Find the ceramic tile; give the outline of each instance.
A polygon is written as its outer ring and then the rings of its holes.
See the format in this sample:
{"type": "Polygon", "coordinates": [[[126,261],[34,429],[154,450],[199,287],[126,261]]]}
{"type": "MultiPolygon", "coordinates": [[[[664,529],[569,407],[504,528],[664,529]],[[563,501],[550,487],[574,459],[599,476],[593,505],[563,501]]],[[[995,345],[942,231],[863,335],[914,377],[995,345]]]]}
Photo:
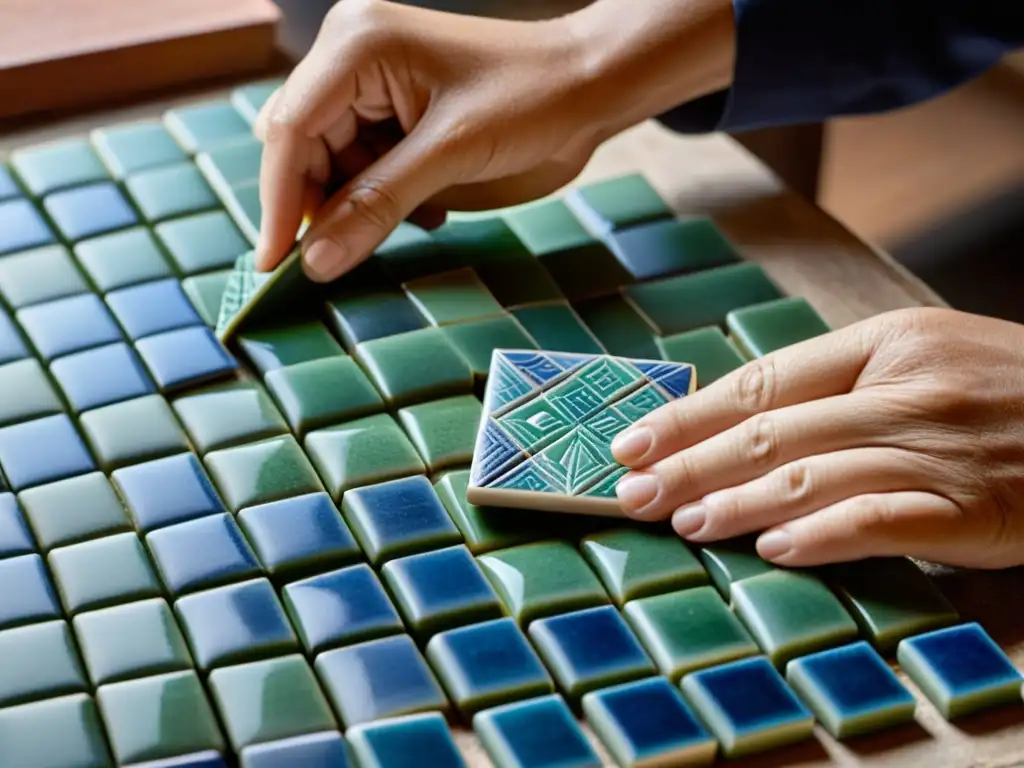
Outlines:
{"type": "Polygon", "coordinates": [[[650,324],[620,295],[613,295],[590,300],[574,306],[575,310],[590,331],[609,354],[645,359],[658,359],[660,355],[656,342],[656,335],[650,324]]]}
{"type": "Polygon", "coordinates": [[[208,210],[217,206],[218,201],[209,185],[197,168],[190,161],[177,164],[143,170],[128,177],[125,183],[126,190],[144,218],[151,223],[208,210]]]}
{"type": "Polygon", "coordinates": [[[771,661],[781,668],[792,658],[847,642],[857,637],[857,626],[836,597],[819,579],[811,573],[777,570],[734,583],[731,591],[732,601],[737,613],[771,661]]]}
{"type": "Polygon", "coordinates": [[[249,249],[236,259],[224,289],[215,329],[218,337],[225,344],[230,343],[243,327],[268,326],[280,326],[280,318],[299,313],[304,315],[310,307],[318,305],[323,300],[324,286],[312,282],[304,275],[300,251],[296,246],[275,269],[269,272],[256,271],[255,252],[249,249]]]}
{"type": "Polygon", "coordinates": [[[112,473],[111,478],[128,509],[136,528],[144,534],[162,527],[222,512],[224,507],[198,459],[192,453],[185,453],[120,469],[112,473]]]}
{"type": "Polygon", "coordinates": [[[29,354],[19,332],[11,319],[6,313],[1,313],[0,318],[0,365],[27,357],[29,354]]]}
{"type": "Polygon", "coordinates": [[[431,275],[406,282],[403,287],[413,303],[432,325],[442,326],[494,316],[501,316],[503,309],[490,293],[473,270],[468,267],[457,270],[431,275]]]}
{"type": "Polygon", "coordinates": [[[396,635],[322,653],[316,659],[315,670],[341,722],[348,727],[375,720],[422,712],[447,710],[448,706],[444,693],[416,645],[408,635],[396,635]]]}
{"type": "Polygon", "coordinates": [[[289,584],[284,589],[282,593],[286,609],[310,658],[332,648],[349,645],[404,632],[403,624],[376,574],[366,564],[358,564],[289,584]]]}
{"type": "Polygon", "coordinates": [[[166,127],[186,152],[193,154],[220,146],[251,135],[251,128],[247,122],[228,100],[206,102],[173,109],[167,112],[164,117],[166,127]]]}
{"type": "Polygon", "coordinates": [[[192,661],[184,638],[166,601],[160,598],[154,598],[83,613],[76,616],[73,622],[74,631],[92,686],[99,686],[107,683],[191,669],[192,661]]]}
{"type": "Polygon", "coordinates": [[[466,768],[466,763],[450,731],[443,715],[436,713],[425,713],[395,718],[389,718],[375,722],[358,725],[348,730],[346,735],[355,758],[361,768],[416,768],[426,764],[434,768],[466,768]]]}
{"type": "Polygon", "coordinates": [[[88,474],[29,489],[20,494],[19,500],[42,553],[58,547],[102,536],[131,531],[131,523],[124,507],[106,476],[99,471],[88,474]],[[74,509],[74,514],[68,514],[68,509],[74,509]]]}
{"type": "Polygon", "coordinates": [[[658,666],[660,672],[675,681],[693,671],[755,655],[760,651],[750,634],[712,587],[696,587],[666,594],[634,600],[626,604],[624,611],[625,617],[658,666]]]}
{"type": "Polygon", "coordinates": [[[787,665],[785,678],[830,734],[837,738],[843,739],[911,721],[914,717],[915,699],[880,656],[867,642],[861,642],[795,659],[787,665]]]}
{"type": "Polygon", "coordinates": [[[336,727],[335,719],[311,669],[302,655],[290,656],[218,669],[210,674],[208,684],[232,746],[238,752],[254,744],[330,730],[336,727]]]}
{"type": "Polygon", "coordinates": [[[143,227],[135,227],[79,242],[74,247],[74,255],[97,288],[103,293],[124,287],[167,277],[173,274],[167,259],[150,230],[143,227]]]}
{"type": "Polygon", "coordinates": [[[0,709],[0,764],[8,766],[31,766],[41,768],[62,768],[69,765],[78,768],[112,768],[112,763],[95,703],[86,694],[76,694],[19,706],[0,709]]]}
{"type": "Polygon", "coordinates": [[[348,348],[353,349],[357,344],[424,328],[425,322],[405,294],[394,292],[349,296],[331,301],[327,306],[331,323],[348,348]]]}
{"type": "Polygon", "coordinates": [[[196,165],[220,198],[230,195],[232,190],[240,186],[258,182],[261,164],[263,143],[253,136],[197,155],[196,165]]]}
{"type": "Polygon", "coordinates": [[[245,355],[263,376],[270,371],[296,364],[344,355],[343,350],[324,325],[318,322],[305,322],[277,328],[239,334],[237,338],[240,347],[245,355]]]}
{"type": "Polygon", "coordinates": [[[490,368],[493,352],[497,349],[534,349],[538,346],[525,332],[515,319],[507,315],[446,326],[443,331],[448,342],[469,365],[478,381],[487,377],[490,368]]]}
{"type": "Polygon", "coordinates": [[[0,583],[18,585],[18,590],[0,590],[0,630],[18,626],[23,624],[60,618],[61,610],[56,593],[51,584],[42,558],[37,553],[0,560],[0,583]]]}
{"type": "Polygon", "coordinates": [[[346,743],[338,732],[329,731],[253,745],[243,750],[240,755],[240,768],[289,768],[308,765],[320,768],[350,768],[351,764],[348,755],[346,743]]]}
{"type": "Polygon", "coordinates": [[[588,722],[618,764],[624,768],[636,768],[649,765],[683,766],[708,765],[714,761],[718,748],[717,742],[696,717],[676,688],[662,677],[625,684],[586,694],[581,701],[588,722]]]}
{"type": "Polygon", "coordinates": [[[706,327],[657,339],[657,344],[663,358],[670,361],[691,363],[699,374],[698,386],[703,388],[743,365],[746,361],[733,342],[717,327],[706,327]]]}
{"type": "Polygon", "coordinates": [[[258,384],[247,381],[233,381],[193,391],[174,400],[172,406],[198,453],[204,454],[212,450],[230,447],[243,443],[281,435],[288,431],[288,426],[267,394],[258,384]]]}
{"type": "Polygon", "coordinates": [[[110,179],[110,175],[87,140],[78,137],[14,150],[10,157],[10,165],[25,187],[33,196],[42,197],[57,190],[110,179]]]}
{"type": "Polygon", "coordinates": [[[67,615],[72,616],[81,612],[140,599],[161,596],[161,586],[142,543],[134,531],[100,538],[54,549],[48,554],[48,563],[67,615]]]}
{"type": "Polygon", "coordinates": [[[87,412],[80,417],[80,423],[87,441],[101,468],[108,472],[132,464],[139,463],[189,450],[189,446],[185,435],[166,401],[157,394],[142,397],[106,406],[87,412]],[[147,425],[144,431],[137,428],[141,424],[147,425]]]}
{"type": "Polygon", "coordinates": [[[12,310],[85,292],[90,289],[64,246],[52,245],[6,256],[0,260],[0,296],[12,310]]]}
{"type": "Polygon", "coordinates": [[[238,521],[264,569],[273,578],[292,578],[297,575],[325,570],[334,566],[354,562],[362,556],[357,543],[328,495],[321,492],[273,502],[241,510],[238,521]]]}
{"type": "Polygon", "coordinates": [[[364,368],[389,405],[398,407],[441,397],[472,392],[473,383],[472,370],[448,341],[440,329],[428,328],[360,343],[354,350],[355,357],[364,368]],[[410,371],[418,372],[410,377],[410,371]]]}
{"type": "Polygon", "coordinates": [[[234,518],[228,512],[193,520],[162,528],[147,535],[146,544],[164,584],[171,595],[175,597],[202,589],[261,575],[261,569],[255,555],[234,518]]]}
{"type": "Polygon", "coordinates": [[[237,185],[231,189],[231,194],[223,198],[223,202],[232,219],[253,246],[257,243],[259,234],[262,211],[261,201],[259,195],[259,185],[257,181],[237,185]]]}
{"type": "Polygon", "coordinates": [[[249,581],[194,593],[178,599],[174,607],[176,616],[184,632],[197,667],[205,671],[228,665],[291,653],[299,649],[298,639],[289,623],[273,587],[267,579],[255,579],[249,581]]]}
{"type": "Polygon", "coordinates": [[[545,514],[489,507],[478,507],[466,501],[466,493],[469,483],[470,474],[468,470],[447,472],[435,485],[435,489],[453,521],[461,532],[470,551],[477,555],[523,543],[536,536],[550,524],[545,514]]]}
{"type": "Polygon", "coordinates": [[[715,586],[727,601],[731,599],[732,587],[736,582],[758,575],[775,571],[776,567],[759,557],[756,551],[754,537],[741,537],[704,546],[697,551],[715,586]]]}
{"type": "Polygon", "coordinates": [[[115,178],[122,179],[137,172],[157,167],[171,165],[186,160],[186,155],[161,123],[154,121],[141,121],[137,122],[97,129],[90,134],[91,141],[98,155],[115,178]]]}
{"type": "Polygon", "coordinates": [[[193,326],[149,336],[136,342],[136,347],[161,391],[167,392],[194,385],[231,374],[238,368],[238,364],[206,326],[193,326]]]}
{"type": "Polygon", "coordinates": [[[731,311],[726,318],[727,327],[740,348],[751,358],[761,357],[784,347],[828,333],[831,329],[812,306],[803,297],[788,297],[765,303],[731,311]]]}
{"type": "Polygon", "coordinates": [[[185,671],[104,685],[98,689],[96,697],[111,746],[119,765],[123,765],[211,750],[222,751],[226,744],[196,672],[185,671]]]}
{"type": "Polygon", "coordinates": [[[465,262],[461,255],[440,247],[433,235],[420,227],[407,221],[403,221],[390,233],[374,252],[374,257],[392,274],[400,281],[407,280],[456,268],[465,262]]]}
{"type": "Polygon", "coordinates": [[[43,208],[63,238],[70,243],[128,227],[138,223],[138,215],[116,185],[108,182],[104,182],[53,193],[44,199],[43,208]]]}
{"type": "Polygon", "coordinates": [[[229,768],[224,758],[220,753],[212,750],[205,751],[163,760],[150,761],[140,764],[135,764],[134,768],[229,768]]]}
{"type": "Polygon", "coordinates": [[[183,217],[158,224],[154,229],[155,233],[177,268],[184,276],[232,267],[236,259],[250,247],[229,216],[220,210],[183,217]]]}
{"type": "Polygon", "coordinates": [[[0,462],[10,488],[17,491],[90,472],[96,468],[93,460],[69,418],[64,415],[53,415],[0,429],[0,462]]]}
{"type": "Polygon", "coordinates": [[[971,623],[932,631],[902,640],[897,648],[897,658],[902,669],[946,719],[952,719],[1002,704],[1020,704],[1024,678],[1004,652],[978,623],[971,623]]]}
{"type": "Polygon", "coordinates": [[[0,255],[46,245],[54,242],[55,238],[46,221],[31,201],[21,198],[15,198],[0,202],[0,255]]]}
{"type": "Polygon", "coordinates": [[[21,195],[22,194],[20,186],[15,180],[11,172],[6,166],[0,165],[0,201],[21,195]]]}
{"type": "Polygon", "coordinates": [[[36,543],[22,513],[17,500],[13,494],[7,493],[0,493],[0,559],[33,553],[36,547],[36,543]]]}
{"type": "Polygon", "coordinates": [[[184,279],[181,284],[183,290],[206,325],[212,329],[216,327],[223,295],[229,278],[231,274],[230,270],[219,271],[192,276],[184,279]]]}
{"type": "Polygon", "coordinates": [[[52,621],[0,631],[0,657],[12,662],[0,666],[0,708],[50,697],[88,691],[87,683],[68,624],[63,621],[52,621]]]}
{"type": "Polygon", "coordinates": [[[112,344],[83,351],[57,359],[50,365],[50,372],[60,387],[67,401],[74,411],[79,413],[95,408],[147,395],[156,392],[155,386],[134,350],[124,342],[112,344]]]}
{"type": "Polygon", "coordinates": [[[585,354],[601,354],[605,351],[591,332],[568,303],[564,301],[515,309],[512,313],[515,318],[539,348],[553,352],[585,354]]]}
{"type": "Polygon", "coordinates": [[[568,191],[565,200],[572,210],[591,231],[599,235],[674,216],[672,211],[642,174],[629,174],[594,182],[568,191]]]}
{"type": "Polygon", "coordinates": [[[464,395],[425,403],[401,409],[396,415],[430,471],[435,472],[448,468],[467,465],[472,461],[474,446],[482,412],[480,403],[474,396],[464,395]]]}
{"type": "Polygon", "coordinates": [[[207,468],[231,511],[236,513],[243,508],[294,496],[322,491],[323,487],[309,460],[293,437],[283,436],[241,446],[210,452],[205,459],[207,468]]]}
{"type": "Polygon", "coordinates": [[[610,237],[610,247],[632,277],[641,281],[659,278],[681,273],[690,273],[736,263],[740,259],[733,246],[708,218],[680,220],[674,219],[650,223],[616,232],[610,237]]]}
{"type": "Polygon", "coordinates": [[[56,357],[122,340],[122,334],[109,311],[98,297],[92,294],[84,294],[28,307],[17,312],[17,319],[36,350],[44,360],[52,360],[56,357]]]}
{"type": "Polygon", "coordinates": [[[266,387],[279,406],[293,432],[301,438],[311,430],[379,412],[384,409],[383,400],[357,363],[348,356],[334,356],[289,365],[269,371],[265,378],[266,387]]]}
{"type": "Polygon", "coordinates": [[[62,403],[41,365],[33,358],[0,365],[0,392],[4,392],[4,397],[0,401],[0,427],[4,427],[17,423],[62,413],[63,408],[62,403]]]}
{"type": "Polygon", "coordinates": [[[200,324],[201,319],[175,279],[166,279],[116,290],[107,294],[106,302],[128,337],[135,340],[158,333],[200,324]]]}
{"type": "Polygon", "coordinates": [[[328,491],[335,500],[340,500],[343,493],[357,487],[425,473],[426,468],[408,437],[390,415],[378,414],[335,426],[318,430],[309,434],[304,443],[310,457],[323,479],[328,491]]]}
{"type": "Polygon", "coordinates": [[[465,718],[477,712],[503,703],[552,693],[554,689],[552,680],[522,632],[511,618],[503,618],[446,631],[434,636],[427,645],[426,654],[453,702],[465,718]]]}
{"type": "Polygon", "coordinates": [[[497,768],[527,768],[531,766],[557,766],[561,768],[600,768],[602,762],[585,736],[576,719],[563,700],[558,695],[549,695],[495,707],[479,713],[473,718],[473,727],[497,768]]]}

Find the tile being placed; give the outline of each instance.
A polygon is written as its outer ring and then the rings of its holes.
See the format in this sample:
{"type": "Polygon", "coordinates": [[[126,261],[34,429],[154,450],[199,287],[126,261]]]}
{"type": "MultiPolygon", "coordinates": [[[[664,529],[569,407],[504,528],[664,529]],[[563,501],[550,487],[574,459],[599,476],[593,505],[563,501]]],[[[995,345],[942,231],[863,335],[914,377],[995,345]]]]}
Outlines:
{"type": "Polygon", "coordinates": [[[0,202],[0,255],[43,246],[55,242],[56,238],[43,216],[33,203],[26,199],[17,197],[0,202]]]}
{"type": "MultiPolygon", "coordinates": [[[[426,713],[380,720],[355,726],[345,733],[359,767],[364,768],[418,768],[425,765],[434,768],[466,768],[466,763],[452,735],[444,716],[438,713],[426,713]]],[[[343,762],[336,765],[332,762],[329,768],[346,768],[343,762]]]]}
{"type": "Polygon", "coordinates": [[[184,275],[192,275],[213,270],[231,268],[237,259],[250,247],[228,215],[220,210],[181,217],[158,224],[154,227],[154,232],[180,273],[184,275]]]}
{"type": "Polygon", "coordinates": [[[0,391],[5,395],[0,401],[0,427],[62,413],[63,407],[62,403],[51,381],[38,361],[34,359],[25,359],[0,365],[0,391]]]}
{"type": "Polygon", "coordinates": [[[33,533],[43,554],[53,548],[103,536],[131,531],[132,525],[125,508],[106,476],[99,471],[32,488],[21,493],[19,499],[33,533]],[[74,514],[68,514],[68,509],[74,509],[74,514]]]}
{"type": "Polygon", "coordinates": [[[657,344],[663,358],[670,361],[691,363],[700,373],[700,387],[706,386],[739,368],[747,362],[734,343],[716,326],[710,326],[657,339],[657,344]]]}
{"type": "Polygon", "coordinates": [[[169,277],[174,274],[163,251],[149,229],[144,227],[135,227],[79,242],[74,247],[74,255],[99,290],[104,293],[128,286],[169,277]]]}
{"type": "Polygon", "coordinates": [[[172,406],[176,415],[183,425],[195,449],[203,455],[213,450],[232,447],[244,443],[282,435],[288,431],[288,426],[271,399],[259,384],[251,381],[231,381],[191,391],[173,400],[172,406]]]}
{"type": "Polygon", "coordinates": [[[216,335],[226,344],[245,326],[279,323],[282,316],[286,316],[296,308],[317,305],[322,299],[322,287],[314,284],[305,276],[301,264],[300,252],[297,247],[271,272],[260,272],[256,270],[254,251],[248,245],[232,263],[232,270],[225,287],[216,326],[216,335]]]}
{"type": "Polygon", "coordinates": [[[78,268],[65,247],[54,245],[9,255],[0,260],[0,296],[12,310],[86,292],[90,290],[78,268]]]}
{"type": "Polygon", "coordinates": [[[0,655],[6,662],[0,666],[0,708],[56,696],[88,691],[87,683],[69,626],[65,621],[49,621],[0,631],[0,655]]]}
{"type": "Polygon", "coordinates": [[[11,766],[81,766],[85,768],[112,768],[112,761],[94,699],[84,693],[60,697],[18,706],[0,709],[0,764],[11,766]]]}
{"type": "Polygon", "coordinates": [[[139,122],[97,129],[92,132],[90,136],[93,146],[105,165],[116,178],[121,179],[141,170],[180,163],[188,158],[161,123],[154,121],[139,121],[139,122]]]}
{"type": "Polygon", "coordinates": [[[566,768],[601,768],[601,761],[584,734],[577,720],[564,701],[558,695],[547,695],[523,701],[501,705],[478,713],[473,717],[473,727],[497,768],[527,768],[531,766],[558,766],[566,768]]]}
{"type": "Polygon", "coordinates": [[[71,243],[135,225],[138,221],[138,216],[116,184],[103,182],[52,193],[43,200],[43,207],[58,231],[67,242],[71,243]]]}
{"type": "Polygon", "coordinates": [[[310,765],[320,768],[350,768],[350,761],[345,740],[338,731],[324,731],[318,733],[261,743],[245,748],[239,755],[241,768],[292,768],[296,766],[310,765]]]}
{"type": "Polygon", "coordinates": [[[18,589],[6,589],[0,592],[0,630],[25,624],[60,618],[61,610],[57,595],[52,585],[42,558],[37,554],[28,554],[0,560],[0,580],[5,584],[18,584],[18,589]]]}
{"type": "Polygon", "coordinates": [[[761,357],[784,347],[828,333],[831,329],[814,308],[803,297],[788,297],[732,311],[726,316],[726,324],[733,338],[749,358],[761,357]]]}

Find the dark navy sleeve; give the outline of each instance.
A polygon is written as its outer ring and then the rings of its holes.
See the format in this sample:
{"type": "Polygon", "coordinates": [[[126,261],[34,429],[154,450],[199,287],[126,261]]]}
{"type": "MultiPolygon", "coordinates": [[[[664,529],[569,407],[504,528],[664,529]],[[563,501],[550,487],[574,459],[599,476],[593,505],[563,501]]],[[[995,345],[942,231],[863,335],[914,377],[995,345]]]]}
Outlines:
{"type": "Polygon", "coordinates": [[[660,117],[667,126],[683,132],[738,131],[763,127],[821,122],[834,117],[887,111],[929,99],[976,77],[997,62],[1004,54],[1024,45],[1024,4],[1019,0],[732,0],[736,27],[736,61],[732,88],[683,105],[660,117]]]}

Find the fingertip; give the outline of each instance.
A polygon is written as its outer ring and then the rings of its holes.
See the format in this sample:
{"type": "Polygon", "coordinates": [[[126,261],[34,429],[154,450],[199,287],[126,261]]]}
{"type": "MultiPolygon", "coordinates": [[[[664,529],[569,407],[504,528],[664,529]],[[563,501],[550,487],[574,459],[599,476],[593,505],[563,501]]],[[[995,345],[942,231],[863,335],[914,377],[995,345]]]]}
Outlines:
{"type": "Polygon", "coordinates": [[[793,553],[793,537],[784,529],[775,529],[767,532],[758,537],[756,544],[756,551],[762,559],[781,564],[793,553]]]}
{"type": "Polygon", "coordinates": [[[628,467],[637,467],[649,452],[653,443],[653,435],[650,429],[646,427],[639,427],[633,426],[616,435],[611,444],[612,455],[618,463],[628,467]]]}

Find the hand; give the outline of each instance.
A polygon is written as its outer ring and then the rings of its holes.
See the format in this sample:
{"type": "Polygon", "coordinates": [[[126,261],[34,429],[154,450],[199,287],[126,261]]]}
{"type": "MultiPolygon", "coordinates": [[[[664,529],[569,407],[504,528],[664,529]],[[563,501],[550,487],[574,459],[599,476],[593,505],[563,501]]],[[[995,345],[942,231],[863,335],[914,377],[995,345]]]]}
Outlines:
{"type": "Polygon", "coordinates": [[[998,569],[1024,563],[1024,326],[938,308],[895,311],[780,351],[749,364],[688,397],[659,409],[619,436],[612,448],[617,460],[633,469],[618,485],[619,500],[629,515],[644,520],[671,519],[675,530],[689,541],[703,543],[764,530],[756,545],[761,556],[784,566],[809,566],[876,556],[905,555],[956,566],[998,569]]]}

